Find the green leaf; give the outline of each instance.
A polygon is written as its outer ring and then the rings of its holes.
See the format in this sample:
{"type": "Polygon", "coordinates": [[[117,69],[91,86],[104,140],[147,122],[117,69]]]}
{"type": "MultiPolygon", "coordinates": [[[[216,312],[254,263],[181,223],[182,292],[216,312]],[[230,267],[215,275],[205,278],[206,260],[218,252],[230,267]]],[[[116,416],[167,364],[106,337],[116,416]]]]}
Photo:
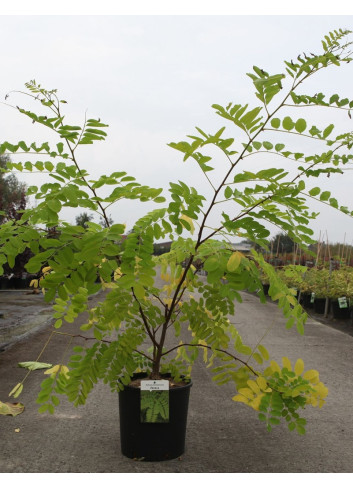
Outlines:
{"type": "Polygon", "coordinates": [[[272,118],[274,119],[271,119],[271,126],[276,129],[278,129],[280,126],[280,119],[276,118],[272,118]]]}
{"type": "Polygon", "coordinates": [[[298,433],[298,434],[303,435],[307,432],[306,431],[304,427],[305,426],[298,425],[297,424],[296,429],[298,433]]]}
{"type": "Polygon", "coordinates": [[[217,270],[219,270],[218,269],[220,265],[219,260],[215,257],[210,257],[208,258],[207,258],[204,264],[204,267],[203,267],[207,272],[211,272],[217,270]]]}
{"type": "Polygon", "coordinates": [[[257,150],[260,150],[262,146],[261,142],[253,141],[252,143],[253,147],[257,150]]]}
{"type": "Polygon", "coordinates": [[[331,96],[329,100],[329,103],[332,104],[338,101],[339,99],[339,95],[337,94],[335,94],[331,96]]]}
{"type": "Polygon", "coordinates": [[[323,192],[322,193],[320,196],[320,200],[322,201],[326,201],[330,198],[331,192],[327,191],[323,192]]]}
{"type": "Polygon", "coordinates": [[[288,116],[284,118],[282,122],[282,127],[286,130],[290,131],[291,130],[295,127],[295,124],[292,119],[288,116]]]}
{"type": "Polygon", "coordinates": [[[232,191],[231,187],[227,186],[225,189],[224,194],[225,198],[227,199],[231,198],[233,194],[233,189],[232,191]]]}
{"type": "Polygon", "coordinates": [[[329,124],[331,125],[327,126],[323,132],[323,138],[325,139],[330,135],[334,128],[334,125],[333,124],[329,124]]]}
{"type": "Polygon", "coordinates": [[[133,288],[134,288],[134,292],[138,300],[139,299],[143,299],[145,296],[145,289],[141,284],[137,283],[136,282],[133,288]]]}
{"type": "Polygon", "coordinates": [[[54,169],[54,165],[50,162],[48,161],[44,163],[45,168],[46,170],[51,172],[54,169]]]}
{"type": "Polygon", "coordinates": [[[295,124],[295,129],[297,132],[302,133],[304,132],[307,126],[307,124],[305,120],[301,118],[297,120],[295,124]]]}
{"type": "Polygon", "coordinates": [[[52,397],[51,395],[51,400],[54,405],[57,406],[60,404],[60,401],[58,397],[53,395],[52,397]]]}
{"type": "Polygon", "coordinates": [[[49,404],[43,404],[43,405],[39,407],[38,412],[39,413],[41,414],[48,410],[49,404]]]}
{"type": "Polygon", "coordinates": [[[337,200],[334,198],[330,198],[329,201],[330,205],[335,208],[338,208],[339,206],[337,200]]]}
{"type": "Polygon", "coordinates": [[[293,326],[295,322],[295,318],[293,317],[291,317],[291,319],[290,317],[286,323],[286,329],[291,329],[293,326]]]}
{"type": "Polygon", "coordinates": [[[319,187],[315,187],[309,191],[309,195],[314,196],[318,195],[321,191],[321,189],[319,187]]]}
{"type": "Polygon", "coordinates": [[[57,213],[61,211],[62,206],[59,200],[49,200],[49,198],[46,202],[48,206],[53,212],[57,213]]]}
{"type": "Polygon", "coordinates": [[[273,148],[273,144],[267,141],[264,141],[262,144],[265,149],[268,150],[272,150],[273,148]]]}
{"type": "Polygon", "coordinates": [[[278,418],[270,417],[269,420],[270,423],[275,425],[279,425],[280,424],[280,420],[278,418]]]}

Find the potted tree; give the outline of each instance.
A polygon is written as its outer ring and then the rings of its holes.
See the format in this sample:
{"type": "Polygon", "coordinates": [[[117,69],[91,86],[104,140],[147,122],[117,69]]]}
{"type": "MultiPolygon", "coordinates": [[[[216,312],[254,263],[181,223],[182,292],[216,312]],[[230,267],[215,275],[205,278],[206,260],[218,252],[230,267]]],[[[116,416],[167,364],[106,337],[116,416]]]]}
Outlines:
{"type": "MultiPolygon", "coordinates": [[[[126,236],[124,225],[109,223],[107,208],[124,198],[163,203],[162,190],[142,186],[122,170],[93,179],[79,163],[78,155],[81,145],[106,139],[105,124],[98,119],[86,119],[83,124],[72,125],[65,121],[62,109],[64,103],[55,90],[46,90],[33,81],[26,84],[26,93],[48,111],[43,116],[21,107],[16,108],[32,121],[46,126],[60,138],[56,145],[2,142],[0,152],[44,154],[44,162],[17,161],[7,164],[7,170],[48,172],[50,180],[39,188],[30,186],[27,193],[36,197],[38,206],[23,212],[20,220],[5,223],[0,230],[1,253],[11,263],[16,255],[28,247],[34,254],[27,264],[28,273],[37,273],[44,268],[45,274],[40,283],[47,301],[54,301],[54,331],[66,321],[71,322],[84,311],[89,311],[89,320],[70,341],[86,332],[92,343],[87,347],[77,346],[67,365],[57,365],[48,370],[37,399],[40,411],[53,413],[60,401],[58,395],[65,395],[76,405],[84,404],[95,384],[101,379],[120,394],[122,449],[127,456],[155,460],[176,457],[184,450],[184,436],[175,439],[186,427],[186,414],[176,419],[186,407],[191,384],[191,367],[199,353],[214,373],[214,381],[220,384],[233,382],[237,392],[233,399],[255,409],[270,431],[283,418],[290,430],[305,433],[305,420],[298,412],[307,405],[323,406],[327,391],[316,370],[304,371],[303,361],[299,358],[294,365],[285,356],[282,367],[271,358],[265,346],[259,343],[254,349],[244,344],[234,324],[229,323],[228,314],[234,312],[234,301],[241,301],[241,290],[257,291],[260,301],[266,302],[261,283],[263,273],[269,278],[269,295],[283,311],[287,329],[295,326],[302,335],[307,315],[264,257],[253,249],[248,257],[235,250],[231,243],[235,237],[246,238],[266,249],[270,234],[267,223],[276,225],[304,250],[312,243],[310,221],[317,216],[308,210],[308,200],[317,198],[346,213],[329,192],[310,185],[311,177],[337,172],[350,160],[351,136],[347,133],[333,135],[334,124],[320,128],[301,118],[290,118],[287,107],[310,106],[324,110],[326,106],[348,111],[353,103],[336,95],[326,99],[323,94],[304,95],[300,87],[318,72],[350,61],[349,43],[345,41],[348,31],[339,30],[330,33],[322,42],[322,53],[285,62],[285,72],[271,75],[255,65],[250,76],[260,105],[252,108],[245,104],[214,105],[215,113],[231,125],[210,134],[200,128],[186,141],[170,143],[170,147],[182,152],[184,158],[197,164],[206,184],[199,189],[180,181],[170,183],[165,207],[158,206],[139,219],[126,236]],[[84,228],[60,220],[60,209],[83,207],[103,219],[107,227],[89,221],[84,228]],[[283,167],[265,165],[259,172],[245,164],[263,153],[272,154],[289,163],[290,173],[283,167]],[[305,154],[294,146],[307,136],[323,146],[322,153],[305,154]],[[227,162],[227,169],[220,175],[206,150],[214,147],[227,162]],[[161,239],[172,241],[170,252],[157,256],[153,254],[154,242],[161,239]],[[90,308],[88,297],[101,291],[101,301],[96,308],[90,308]],[[282,132],[294,139],[288,150],[281,141],[282,132]],[[163,446],[162,452],[145,442],[152,438],[163,446]],[[156,396],[144,396],[142,391],[152,392],[154,384],[161,390],[156,396]],[[48,238],[46,228],[58,229],[56,238],[48,238]],[[195,265],[201,263],[208,276],[200,276],[195,265]],[[133,440],[131,446],[125,446],[127,436],[133,440]],[[133,403],[127,409],[124,401],[133,403]]],[[[10,392],[16,399],[24,386],[22,381],[10,392]]]]}
{"type": "Polygon", "coordinates": [[[280,276],[281,280],[293,291],[293,295],[299,299],[299,294],[302,290],[304,285],[304,277],[307,272],[307,267],[300,265],[295,265],[287,265],[278,270],[277,272],[280,276]]]}
{"type": "Polygon", "coordinates": [[[304,308],[313,308],[314,304],[315,292],[315,280],[316,268],[312,268],[307,268],[305,272],[303,273],[303,277],[302,281],[300,285],[300,302],[304,308]]]}
{"type": "Polygon", "coordinates": [[[328,297],[330,298],[333,317],[336,319],[350,319],[351,301],[353,297],[353,272],[352,268],[344,266],[337,270],[333,270],[329,279],[328,292],[328,297]]]}
{"type": "Polygon", "coordinates": [[[328,296],[328,292],[329,272],[326,268],[319,269],[315,268],[313,271],[313,283],[312,285],[314,293],[314,299],[313,303],[314,311],[319,314],[324,314],[325,308],[326,299],[328,296]]]}

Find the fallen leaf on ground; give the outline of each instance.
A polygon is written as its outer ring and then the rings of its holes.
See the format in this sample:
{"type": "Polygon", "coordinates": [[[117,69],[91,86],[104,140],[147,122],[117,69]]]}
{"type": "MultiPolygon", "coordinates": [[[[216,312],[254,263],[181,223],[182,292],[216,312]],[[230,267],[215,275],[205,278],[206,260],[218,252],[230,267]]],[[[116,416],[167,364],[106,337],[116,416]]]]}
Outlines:
{"type": "Polygon", "coordinates": [[[21,403],[2,403],[0,400],[0,415],[7,415],[16,416],[20,414],[24,411],[25,406],[21,403]]]}
{"type": "Polygon", "coordinates": [[[27,362],[22,362],[18,363],[18,366],[24,368],[26,368],[30,370],[45,369],[52,367],[52,364],[44,363],[34,361],[31,361],[27,362]]]}

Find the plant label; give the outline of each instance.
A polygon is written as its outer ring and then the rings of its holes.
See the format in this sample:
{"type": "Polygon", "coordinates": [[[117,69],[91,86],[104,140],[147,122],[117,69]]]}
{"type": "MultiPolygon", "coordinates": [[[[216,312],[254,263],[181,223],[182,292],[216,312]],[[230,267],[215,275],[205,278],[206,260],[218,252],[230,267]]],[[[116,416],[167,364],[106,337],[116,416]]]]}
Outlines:
{"type": "Polygon", "coordinates": [[[169,422],[169,381],[165,380],[142,380],[141,385],[140,419],[141,423],[165,423],[169,422]]]}
{"type": "Polygon", "coordinates": [[[169,390],[169,381],[167,380],[142,380],[141,383],[141,391],[154,391],[169,390]]]}
{"type": "Polygon", "coordinates": [[[342,298],[338,298],[339,308],[347,308],[348,306],[347,302],[347,298],[345,297],[340,297],[342,298]]]}

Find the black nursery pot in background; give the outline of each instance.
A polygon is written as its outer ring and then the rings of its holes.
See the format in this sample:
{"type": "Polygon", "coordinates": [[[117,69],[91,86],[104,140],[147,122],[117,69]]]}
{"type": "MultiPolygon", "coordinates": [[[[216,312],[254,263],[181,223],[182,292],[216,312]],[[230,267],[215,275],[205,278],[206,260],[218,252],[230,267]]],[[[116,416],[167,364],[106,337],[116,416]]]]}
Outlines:
{"type": "Polygon", "coordinates": [[[340,309],[338,300],[332,300],[331,303],[333,317],[336,319],[349,319],[351,314],[351,308],[347,307],[345,308],[341,308],[340,309]]]}
{"type": "Polygon", "coordinates": [[[0,276],[0,290],[4,290],[8,288],[8,278],[3,276],[0,276]]]}
{"type": "Polygon", "coordinates": [[[326,298],[315,298],[314,303],[314,311],[318,314],[324,314],[325,310],[325,308],[326,298]]]}
{"type": "Polygon", "coordinates": [[[263,286],[263,290],[265,295],[268,296],[269,294],[269,292],[270,284],[262,284],[263,286]]]}
{"type": "Polygon", "coordinates": [[[311,301],[311,294],[306,293],[302,293],[301,295],[300,302],[301,303],[303,307],[308,308],[313,308],[313,304],[311,301]]]}
{"type": "MultiPolygon", "coordinates": [[[[169,393],[169,422],[165,423],[142,423],[140,420],[140,401],[141,391],[140,387],[126,386],[123,391],[119,391],[119,403],[121,448],[123,455],[129,458],[138,459],[148,461],[162,461],[176,458],[182,455],[185,450],[185,443],[187,419],[189,396],[192,383],[191,381],[183,386],[178,386],[170,388],[169,393]]],[[[140,378],[145,377],[141,374],[140,378]]]]}

